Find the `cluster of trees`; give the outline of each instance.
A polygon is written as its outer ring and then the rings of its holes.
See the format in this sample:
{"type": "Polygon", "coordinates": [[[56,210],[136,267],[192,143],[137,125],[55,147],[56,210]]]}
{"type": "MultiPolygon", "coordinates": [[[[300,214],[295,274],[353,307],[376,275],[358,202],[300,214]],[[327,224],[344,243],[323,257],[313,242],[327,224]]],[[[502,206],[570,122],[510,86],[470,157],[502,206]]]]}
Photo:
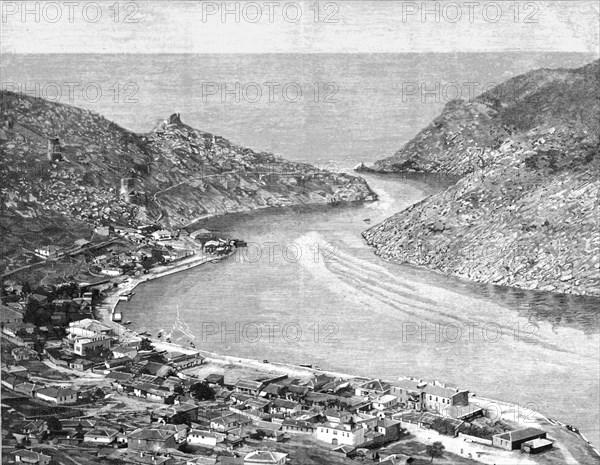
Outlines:
{"type": "Polygon", "coordinates": [[[431,429],[433,429],[439,433],[444,435],[455,436],[455,427],[450,423],[440,418],[436,418],[431,425],[431,429]]]}
{"type": "Polygon", "coordinates": [[[190,388],[190,395],[196,399],[201,401],[206,400],[215,400],[215,390],[211,387],[205,381],[201,381],[192,385],[190,388]]]}
{"type": "Polygon", "coordinates": [[[488,426],[480,426],[471,424],[469,428],[465,433],[469,435],[481,438],[491,440],[493,435],[500,433],[496,428],[488,426]]]}

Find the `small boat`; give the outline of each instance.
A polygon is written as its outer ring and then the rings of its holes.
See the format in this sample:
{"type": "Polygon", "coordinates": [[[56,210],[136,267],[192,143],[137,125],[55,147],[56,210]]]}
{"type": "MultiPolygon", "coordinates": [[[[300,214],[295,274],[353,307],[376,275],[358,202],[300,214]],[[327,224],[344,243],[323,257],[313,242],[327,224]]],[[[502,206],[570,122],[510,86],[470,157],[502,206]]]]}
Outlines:
{"type": "Polygon", "coordinates": [[[367,218],[362,221],[366,222],[370,222],[372,220],[369,218],[367,218]]]}
{"type": "Polygon", "coordinates": [[[125,325],[129,325],[133,322],[131,321],[127,321],[121,324],[125,325]]]}
{"type": "Polygon", "coordinates": [[[130,292],[119,295],[119,299],[121,301],[129,301],[134,294],[133,292],[130,292]]]}
{"type": "Polygon", "coordinates": [[[162,338],[162,331],[157,334],[157,338],[162,338]]]}

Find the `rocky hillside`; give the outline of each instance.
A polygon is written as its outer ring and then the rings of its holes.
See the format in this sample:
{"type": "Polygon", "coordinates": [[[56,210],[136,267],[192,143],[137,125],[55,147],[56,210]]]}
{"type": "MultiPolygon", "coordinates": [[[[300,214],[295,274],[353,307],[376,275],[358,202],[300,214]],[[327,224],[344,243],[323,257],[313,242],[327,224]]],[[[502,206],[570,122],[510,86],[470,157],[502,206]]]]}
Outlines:
{"type": "Polygon", "coordinates": [[[10,92],[2,92],[0,116],[0,185],[2,194],[0,224],[4,255],[18,253],[20,247],[30,250],[40,243],[71,244],[74,238],[90,236],[95,226],[112,223],[132,225],[158,222],[175,229],[206,216],[273,206],[350,202],[374,199],[375,195],[362,178],[320,170],[309,165],[289,162],[267,153],[259,153],[233,144],[221,137],[199,131],[181,122],[179,115],[173,115],[146,134],[135,134],[90,111],[10,92]],[[59,137],[61,155],[50,161],[48,157],[48,139],[59,137]]]}
{"type": "Polygon", "coordinates": [[[599,61],[582,68],[573,70],[539,70],[512,79],[470,102],[451,102],[437,119],[395,155],[376,164],[375,169],[384,172],[416,171],[460,175],[460,180],[454,186],[411,207],[365,232],[364,236],[383,258],[423,266],[477,281],[556,292],[600,295],[599,162],[599,61]]]}

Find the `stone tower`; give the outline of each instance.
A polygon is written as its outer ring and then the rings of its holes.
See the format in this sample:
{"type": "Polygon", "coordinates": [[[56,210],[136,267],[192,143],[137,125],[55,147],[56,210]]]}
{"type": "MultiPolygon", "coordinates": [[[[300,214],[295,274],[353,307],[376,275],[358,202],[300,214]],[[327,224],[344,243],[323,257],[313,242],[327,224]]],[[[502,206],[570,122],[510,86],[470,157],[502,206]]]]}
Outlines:
{"type": "Polygon", "coordinates": [[[48,137],[47,154],[47,158],[49,162],[58,161],[62,160],[62,155],[61,150],[60,141],[58,137],[48,137]]]}
{"type": "Polygon", "coordinates": [[[119,198],[127,203],[131,202],[131,195],[134,188],[134,178],[121,178],[120,181],[119,194],[119,198]]]}
{"type": "Polygon", "coordinates": [[[171,115],[169,119],[169,124],[180,125],[182,124],[180,117],[180,113],[175,113],[171,115]]]}

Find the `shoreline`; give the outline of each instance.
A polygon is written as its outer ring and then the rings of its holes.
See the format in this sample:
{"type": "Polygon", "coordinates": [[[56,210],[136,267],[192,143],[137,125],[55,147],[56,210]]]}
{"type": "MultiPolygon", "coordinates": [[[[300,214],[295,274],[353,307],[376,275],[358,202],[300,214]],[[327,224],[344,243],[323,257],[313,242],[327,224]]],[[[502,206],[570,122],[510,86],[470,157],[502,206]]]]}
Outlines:
{"type": "MultiPolygon", "coordinates": [[[[374,379],[370,377],[312,367],[306,367],[290,363],[276,362],[264,362],[257,359],[227,355],[169,342],[150,336],[148,338],[158,351],[169,351],[187,354],[199,354],[208,362],[216,365],[233,366],[267,372],[274,372],[291,376],[309,376],[321,374],[348,379],[374,379]]],[[[142,278],[133,279],[105,292],[105,296],[96,308],[98,316],[104,323],[116,328],[119,339],[128,341],[141,340],[143,336],[124,325],[111,320],[119,302],[120,295],[130,292],[140,284],[164,277],[208,263],[221,261],[235,254],[235,249],[228,254],[215,257],[203,255],[185,259],[174,265],[167,265],[149,273],[142,278]]],[[[600,453],[596,448],[582,433],[569,430],[563,422],[548,417],[540,412],[522,407],[512,402],[479,397],[474,393],[469,393],[469,402],[480,405],[490,404],[499,407],[501,418],[507,419],[525,427],[534,420],[541,427],[545,427],[553,432],[555,436],[561,436],[576,435],[578,439],[590,448],[596,456],[600,457],[600,453]]],[[[567,463],[576,463],[567,458],[567,463]]]]}
{"type": "Polygon", "coordinates": [[[103,290],[104,296],[95,308],[95,310],[99,318],[106,323],[107,321],[118,326],[123,330],[128,328],[112,320],[119,303],[121,295],[132,292],[138,285],[196,267],[204,264],[218,262],[228,258],[235,253],[235,250],[225,255],[217,256],[209,256],[202,253],[179,261],[175,264],[157,267],[154,271],[150,271],[142,277],[133,277],[120,283],[111,289],[103,290]]]}

